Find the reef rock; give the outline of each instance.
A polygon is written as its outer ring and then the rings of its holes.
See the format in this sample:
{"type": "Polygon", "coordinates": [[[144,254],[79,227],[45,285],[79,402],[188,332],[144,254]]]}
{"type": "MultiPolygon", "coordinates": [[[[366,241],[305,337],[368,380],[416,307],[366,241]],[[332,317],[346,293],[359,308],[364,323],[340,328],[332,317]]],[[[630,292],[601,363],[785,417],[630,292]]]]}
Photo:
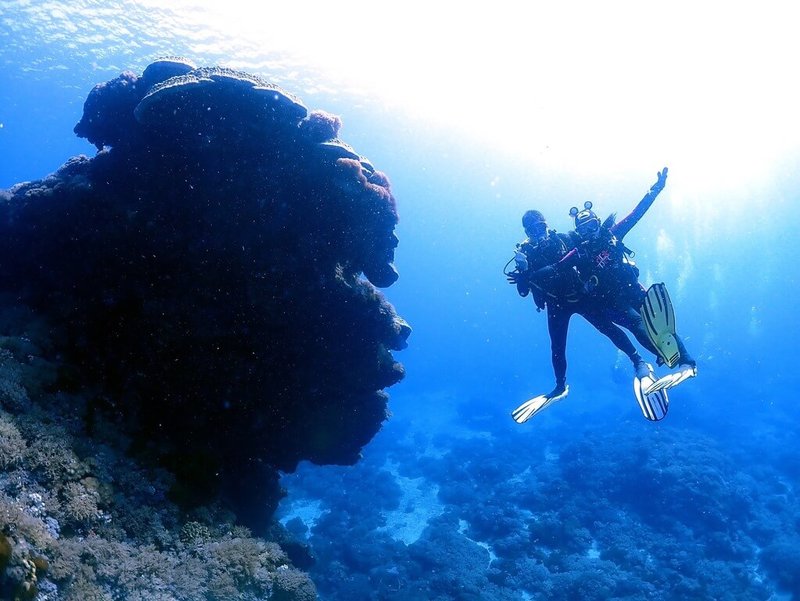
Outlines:
{"type": "Polygon", "coordinates": [[[0,290],[48,322],[51,350],[65,364],[58,386],[97,391],[89,412],[111,420],[134,441],[133,449],[174,470],[181,482],[175,495],[191,503],[204,495],[222,494],[250,526],[261,528],[278,499],[277,472],[293,470],[300,460],[351,465],[388,416],[386,388],[402,379],[403,369],[390,352],[405,347],[410,328],[376,287],[390,286],[398,277],[393,265],[397,213],[388,178],[340,139],[341,119],[318,110],[309,112],[298,98],[257,76],[217,67],[195,68],[189,60],[173,58],[155,62],[140,76],[128,72],[91,90],[75,132],[101,149],[94,158],[77,157],[43,180],[19,184],[0,194],[0,290]]]}

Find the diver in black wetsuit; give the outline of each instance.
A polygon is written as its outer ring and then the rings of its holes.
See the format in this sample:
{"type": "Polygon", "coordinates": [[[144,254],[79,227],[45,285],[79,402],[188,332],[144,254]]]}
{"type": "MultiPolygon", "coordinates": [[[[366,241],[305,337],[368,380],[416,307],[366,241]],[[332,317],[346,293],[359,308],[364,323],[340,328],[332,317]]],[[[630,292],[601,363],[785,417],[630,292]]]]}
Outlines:
{"type": "MultiPolygon", "coordinates": [[[[560,272],[576,267],[589,295],[587,302],[591,311],[609,318],[615,323],[629,330],[644,347],[658,357],[658,363],[664,362],[648,336],[639,310],[647,292],[638,280],[639,270],[631,259],[632,253],[623,243],[623,239],[646,212],[664,187],[668,171],[666,167],[658,175],[656,182],[628,215],[617,223],[613,214],[602,223],[592,209],[592,204],[588,201],[581,212],[574,206],[569,213],[575,219],[575,231],[573,237],[577,236],[578,242],[557,264],[541,269],[529,277],[534,281],[545,281],[560,272]]],[[[696,362],[688,353],[682,340],[676,335],[680,365],[696,367],[696,362]]]]}
{"type": "Polygon", "coordinates": [[[562,234],[548,228],[544,216],[538,211],[532,210],[525,213],[522,222],[528,238],[517,246],[517,267],[515,271],[506,273],[509,282],[515,284],[520,295],[524,297],[531,293],[538,310],[547,309],[548,330],[551,341],[551,357],[557,386],[544,397],[555,400],[567,394],[566,377],[567,365],[566,354],[566,345],[569,321],[573,314],[579,314],[608,338],[629,357],[638,373],[646,365],[634,346],[623,331],[613,323],[607,315],[593,309],[584,290],[584,286],[574,268],[560,263],[569,252],[581,241],[576,233],[562,234]],[[534,285],[529,278],[534,273],[540,274],[534,285]]]}

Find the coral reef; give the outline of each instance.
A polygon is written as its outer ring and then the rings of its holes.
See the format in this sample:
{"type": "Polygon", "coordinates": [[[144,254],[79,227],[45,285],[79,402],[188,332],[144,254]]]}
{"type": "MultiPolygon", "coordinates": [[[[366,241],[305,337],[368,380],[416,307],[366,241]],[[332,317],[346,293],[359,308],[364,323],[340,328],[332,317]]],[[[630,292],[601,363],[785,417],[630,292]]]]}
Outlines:
{"type": "MultiPolygon", "coordinates": [[[[87,436],[84,417],[93,401],[85,391],[72,395],[57,389],[59,366],[44,359],[45,351],[26,339],[6,337],[0,345],[0,387],[14,390],[25,398],[24,406],[1,399],[0,404],[0,599],[66,601],[108,601],[112,599],[183,601],[308,601],[316,599],[316,588],[307,575],[295,568],[285,551],[275,542],[256,537],[216,500],[188,511],[168,500],[176,478],[165,470],[133,460],[127,441],[114,422],[96,415],[91,436],[87,436]]],[[[25,329],[37,329],[29,323],[25,329]]]]}
{"type": "MultiPolygon", "coordinates": [[[[630,420],[614,423],[615,416],[579,427],[543,421],[528,429],[508,429],[509,417],[498,412],[488,422],[475,419],[476,403],[460,414],[459,426],[432,432],[414,425],[404,432],[402,418],[395,418],[365,452],[365,458],[343,477],[340,468],[302,469],[284,479],[291,493],[278,510],[288,528],[306,538],[319,559],[310,572],[323,597],[332,601],[351,599],[434,599],[444,601],[471,599],[539,599],[626,600],[741,599],[765,601],[800,594],[798,482],[791,463],[764,456],[763,450],[780,448],[774,443],[741,436],[737,429],[734,445],[721,444],[707,433],[673,427],[654,430],[641,423],[633,405],[630,420]],[[423,479],[437,486],[441,513],[435,517],[398,503],[397,485],[423,479]],[[400,512],[421,522],[419,539],[404,542],[389,518],[400,512]],[[315,519],[292,509],[295,504],[308,507],[314,501],[315,519]]],[[[794,441],[798,424],[779,417],[777,435],[794,441]]]]}
{"type": "MultiPolygon", "coordinates": [[[[0,289],[9,310],[36,315],[42,326],[30,338],[54,366],[48,392],[89,397],[75,417],[91,435],[104,424],[129,441],[128,451],[175,474],[169,497],[186,508],[222,499],[250,528],[264,533],[280,496],[277,470],[292,471],[300,460],[352,465],[387,417],[387,388],[402,379],[403,369],[390,352],[404,348],[410,329],[379,290],[398,278],[393,264],[397,213],[388,178],[340,139],[341,118],[321,111],[308,111],[298,98],[257,76],[219,67],[198,67],[184,59],[170,57],[151,64],[141,76],[128,72],[91,90],[75,132],[97,146],[97,156],[71,158],[53,175],[0,192],[0,289]]],[[[35,426],[16,425],[0,414],[0,430],[8,434],[0,446],[0,465],[12,470],[26,452],[64,522],[79,530],[97,526],[107,518],[103,491],[63,442],[62,425],[51,423],[41,438],[27,436],[35,426]],[[62,473],[72,473],[70,484],[55,486],[62,473]]],[[[7,411],[26,405],[19,382],[10,374],[0,390],[7,411]]],[[[13,336],[14,319],[7,319],[0,334],[13,336]]]]}

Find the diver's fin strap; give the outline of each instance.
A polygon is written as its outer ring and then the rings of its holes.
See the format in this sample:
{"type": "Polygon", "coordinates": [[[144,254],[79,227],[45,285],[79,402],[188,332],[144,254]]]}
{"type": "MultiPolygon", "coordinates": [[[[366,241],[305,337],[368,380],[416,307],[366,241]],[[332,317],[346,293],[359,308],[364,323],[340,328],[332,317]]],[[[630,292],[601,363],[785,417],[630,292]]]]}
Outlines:
{"type": "Polygon", "coordinates": [[[676,326],[673,306],[664,283],[656,283],[649,288],[641,307],[640,312],[648,337],[668,367],[673,367],[680,358],[676,336],[676,326]]]}
{"type": "Polygon", "coordinates": [[[658,391],[652,394],[645,394],[644,389],[648,388],[653,382],[653,378],[648,376],[643,378],[635,378],[633,383],[635,395],[641,411],[645,418],[651,421],[658,421],[666,417],[669,407],[669,400],[666,389],[658,391]]]}
{"type": "Polygon", "coordinates": [[[562,399],[566,398],[569,392],[569,387],[567,386],[564,392],[558,395],[551,397],[545,394],[530,399],[515,409],[511,415],[515,422],[521,424],[527,421],[535,415],[543,410],[551,404],[562,399]]]}
{"type": "Polygon", "coordinates": [[[657,380],[644,390],[645,395],[649,395],[676,386],[684,381],[697,375],[697,370],[695,366],[687,366],[676,372],[668,374],[657,380]]]}

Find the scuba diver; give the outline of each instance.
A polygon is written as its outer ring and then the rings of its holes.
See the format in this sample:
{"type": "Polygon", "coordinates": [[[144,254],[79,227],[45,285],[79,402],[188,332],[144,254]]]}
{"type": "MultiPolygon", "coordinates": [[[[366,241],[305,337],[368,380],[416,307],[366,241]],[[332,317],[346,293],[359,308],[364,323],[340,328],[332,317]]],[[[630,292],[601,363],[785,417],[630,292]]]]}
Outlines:
{"type": "Polygon", "coordinates": [[[647,365],[625,333],[606,316],[592,308],[576,269],[569,267],[558,267],[563,258],[581,241],[577,233],[562,234],[548,228],[545,218],[540,211],[530,210],[523,215],[522,224],[528,238],[516,247],[515,257],[506,264],[506,268],[515,260],[517,265],[514,271],[504,271],[509,283],[516,284],[519,295],[525,297],[531,294],[539,312],[546,308],[551,348],[551,358],[557,386],[550,392],[533,398],[520,405],[511,415],[519,423],[523,423],[554,402],[566,397],[569,390],[566,380],[567,363],[566,348],[569,320],[574,313],[581,315],[600,332],[605,335],[630,358],[637,373],[646,374],[650,372],[647,365]],[[549,266],[554,266],[533,283],[529,276],[543,270],[549,266]]]}
{"type": "Polygon", "coordinates": [[[658,173],[656,182],[628,216],[616,223],[614,213],[602,222],[592,210],[592,203],[587,200],[582,211],[574,207],[569,211],[575,222],[575,234],[580,241],[557,264],[544,267],[529,276],[532,281],[547,280],[553,274],[572,268],[577,269],[589,297],[588,303],[603,315],[630,331],[643,346],[658,357],[657,363],[672,367],[678,364],[679,370],[657,380],[650,365],[645,373],[638,369],[634,385],[635,394],[645,416],[653,420],[664,418],[668,405],[668,398],[651,397],[696,375],[696,362],[688,353],[683,342],[676,332],[673,306],[663,283],[654,284],[647,291],[638,281],[639,271],[632,259],[633,253],[623,244],[623,238],[644,215],[664,187],[668,171],[666,167],[658,173]]]}

